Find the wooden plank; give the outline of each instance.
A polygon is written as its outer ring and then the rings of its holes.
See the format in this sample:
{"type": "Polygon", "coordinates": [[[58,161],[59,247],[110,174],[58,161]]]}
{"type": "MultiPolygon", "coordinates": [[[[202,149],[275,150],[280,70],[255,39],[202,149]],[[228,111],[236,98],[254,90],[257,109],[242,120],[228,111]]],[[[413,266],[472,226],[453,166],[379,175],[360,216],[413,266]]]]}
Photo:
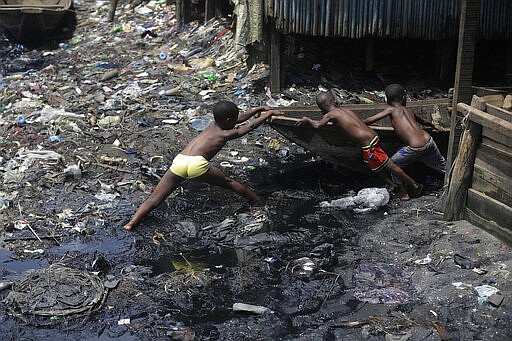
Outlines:
{"type": "Polygon", "coordinates": [[[486,112],[491,115],[499,118],[509,122],[512,122],[512,113],[497,106],[487,103],[486,106],[486,112]]]}
{"type": "Polygon", "coordinates": [[[500,239],[508,243],[512,243],[512,232],[508,229],[503,228],[494,222],[488,220],[481,217],[470,209],[466,207],[465,215],[465,219],[470,222],[486,231],[500,239]]]}
{"type": "Polygon", "coordinates": [[[499,133],[494,130],[491,128],[487,127],[483,127],[482,130],[482,136],[483,136],[488,139],[495,141],[495,142],[505,146],[512,146],[512,136],[510,133],[506,134],[499,133]]]}
{"type": "Polygon", "coordinates": [[[512,91],[512,87],[486,87],[472,86],[472,87],[474,94],[480,97],[487,96],[487,95],[500,94],[504,95],[512,91]]]}
{"type": "Polygon", "coordinates": [[[489,146],[480,145],[476,153],[476,157],[484,161],[489,164],[492,164],[495,168],[499,170],[505,174],[512,174],[512,160],[509,155],[489,146]]]}
{"type": "Polygon", "coordinates": [[[476,157],[474,165],[482,168],[489,172],[490,172],[501,177],[507,178],[509,175],[495,166],[493,162],[489,163],[487,161],[483,160],[480,158],[476,157]]]}
{"type": "Polygon", "coordinates": [[[472,183],[471,187],[475,190],[485,194],[507,205],[512,207],[512,178],[508,177],[504,177],[494,174],[488,170],[482,167],[475,165],[472,179],[472,183]]]}
{"type": "Polygon", "coordinates": [[[482,218],[492,221],[504,228],[508,229],[512,231],[512,208],[484,194],[473,189],[469,189],[468,194],[467,207],[482,218]]]}
{"type": "Polygon", "coordinates": [[[498,117],[494,116],[463,103],[458,103],[457,106],[458,111],[464,114],[469,114],[469,119],[483,126],[491,129],[497,133],[509,137],[509,139],[505,139],[504,145],[512,145],[512,123],[498,117]]]}
{"type": "Polygon", "coordinates": [[[469,125],[464,132],[457,157],[455,161],[452,173],[449,182],[448,193],[445,200],[444,217],[447,220],[459,220],[463,218],[467,190],[470,185],[474,162],[477,148],[480,140],[481,130],[481,126],[473,122],[469,121],[469,125]]]}
{"type": "Polygon", "coordinates": [[[483,97],[483,100],[488,104],[498,107],[502,107],[504,101],[504,97],[502,94],[499,94],[495,95],[487,95],[483,97]]]}
{"type": "Polygon", "coordinates": [[[496,149],[502,152],[503,153],[510,155],[510,156],[512,160],[512,146],[508,146],[501,143],[494,141],[491,136],[491,138],[487,137],[487,135],[484,135],[484,131],[482,134],[482,145],[488,146],[496,149]]]}

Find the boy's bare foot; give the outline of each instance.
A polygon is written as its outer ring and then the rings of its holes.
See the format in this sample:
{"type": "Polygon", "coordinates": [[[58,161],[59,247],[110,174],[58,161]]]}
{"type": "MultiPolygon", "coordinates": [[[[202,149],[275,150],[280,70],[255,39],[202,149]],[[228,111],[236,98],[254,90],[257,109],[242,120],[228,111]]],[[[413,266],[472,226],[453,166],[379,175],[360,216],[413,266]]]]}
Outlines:
{"type": "Polygon", "coordinates": [[[399,199],[402,201],[409,201],[410,199],[410,197],[408,193],[403,193],[405,194],[400,195],[399,199]]]}
{"type": "Polygon", "coordinates": [[[423,188],[423,184],[419,183],[416,183],[417,187],[412,189],[411,194],[412,197],[415,198],[419,197],[421,195],[423,188]]]}

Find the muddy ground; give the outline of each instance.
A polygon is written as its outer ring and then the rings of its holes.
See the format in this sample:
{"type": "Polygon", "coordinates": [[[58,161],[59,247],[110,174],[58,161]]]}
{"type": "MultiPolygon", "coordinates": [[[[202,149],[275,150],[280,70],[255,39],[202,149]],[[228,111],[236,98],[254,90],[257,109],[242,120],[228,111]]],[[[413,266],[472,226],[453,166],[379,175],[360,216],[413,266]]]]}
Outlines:
{"type": "MultiPolygon", "coordinates": [[[[354,194],[362,188],[383,186],[379,179],[342,171],[279,136],[266,124],[243,138],[229,143],[211,162],[261,194],[264,202],[252,207],[231,192],[188,181],[131,233],[121,228],[154,187],[176,153],[198,132],[196,124],[210,117],[208,110],[219,98],[230,98],[244,109],[269,102],[265,89],[266,65],[247,66],[228,46],[229,36],[222,23],[211,22],[205,27],[191,25],[178,31],[170,8],[156,7],[151,13],[124,11],[116,25],[105,25],[106,13],[98,3],[86,2],[78,5],[79,24],[73,40],[53,48],[28,49],[2,41],[0,170],[3,178],[1,186],[0,275],[1,290],[0,331],[6,340],[248,340],[509,340],[512,336],[511,278],[512,254],[509,246],[466,222],[443,222],[441,212],[442,177],[431,173],[417,178],[426,185],[422,196],[405,203],[394,199],[376,211],[364,214],[321,207],[319,203],[354,194]],[[22,307],[9,300],[10,294],[30,272],[59,265],[79,270],[98,276],[106,285],[104,301],[78,314],[33,315],[37,301],[22,307]],[[189,52],[195,49],[205,55],[232,55],[206,75],[191,67],[189,52]],[[233,303],[246,303],[270,309],[262,315],[233,311],[233,303]],[[490,302],[476,292],[487,285],[499,291],[490,302]],[[215,38],[219,45],[198,42],[198,35],[215,38]],[[100,123],[104,117],[119,117],[120,122],[100,123]],[[179,92],[168,96],[164,92],[181,85],[179,92]],[[202,87],[213,92],[199,94],[202,87]]],[[[331,83],[288,88],[299,92],[301,104],[309,104],[318,86],[331,87],[331,83]]],[[[363,96],[377,101],[384,87],[368,92],[363,88],[346,99],[351,102],[363,96]]],[[[419,89],[421,96],[439,95],[439,90],[419,89]]]]}

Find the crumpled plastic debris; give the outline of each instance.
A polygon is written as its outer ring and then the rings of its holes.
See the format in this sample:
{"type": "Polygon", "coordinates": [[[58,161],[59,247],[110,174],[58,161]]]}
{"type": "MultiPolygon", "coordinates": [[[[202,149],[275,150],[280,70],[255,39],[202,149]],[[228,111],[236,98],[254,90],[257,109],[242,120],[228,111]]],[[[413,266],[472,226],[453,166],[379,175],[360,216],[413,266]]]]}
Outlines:
{"type": "Polygon", "coordinates": [[[342,198],[330,201],[324,201],[320,203],[320,207],[324,208],[347,209],[351,209],[355,213],[366,213],[374,211],[388,203],[390,198],[387,189],[383,188],[365,188],[359,191],[356,196],[342,198]]]}
{"type": "Polygon", "coordinates": [[[402,271],[392,264],[360,264],[355,269],[352,276],[352,280],[354,285],[354,296],[362,301],[375,304],[383,303],[392,304],[401,304],[414,302],[418,299],[417,294],[413,286],[410,278],[405,275],[402,271]]]}

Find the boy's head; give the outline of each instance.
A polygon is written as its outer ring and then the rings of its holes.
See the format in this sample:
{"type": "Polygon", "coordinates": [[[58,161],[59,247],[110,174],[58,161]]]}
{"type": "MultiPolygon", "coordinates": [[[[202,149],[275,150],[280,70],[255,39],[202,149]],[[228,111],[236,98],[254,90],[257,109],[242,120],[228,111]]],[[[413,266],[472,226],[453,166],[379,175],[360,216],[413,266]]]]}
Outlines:
{"type": "Polygon", "coordinates": [[[387,103],[390,105],[397,103],[399,103],[403,105],[405,105],[405,91],[403,87],[401,85],[397,84],[392,84],[388,86],[387,86],[385,90],[385,94],[387,103]]]}
{"type": "Polygon", "coordinates": [[[231,129],[235,126],[238,119],[239,110],[237,106],[233,102],[229,101],[220,101],[214,105],[213,109],[213,113],[215,121],[222,129],[231,129]]]}
{"type": "Polygon", "coordinates": [[[336,107],[336,100],[332,93],[329,91],[319,93],[316,97],[316,103],[323,113],[329,112],[335,105],[336,107]]]}

